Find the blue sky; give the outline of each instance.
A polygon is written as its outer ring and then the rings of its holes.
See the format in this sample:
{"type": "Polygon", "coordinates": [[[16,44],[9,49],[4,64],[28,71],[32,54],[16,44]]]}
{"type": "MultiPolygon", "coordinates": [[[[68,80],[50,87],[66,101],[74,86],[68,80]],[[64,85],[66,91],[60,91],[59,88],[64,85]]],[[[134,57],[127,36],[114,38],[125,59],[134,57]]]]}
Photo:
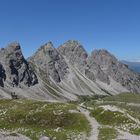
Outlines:
{"type": "Polygon", "coordinates": [[[108,50],[120,59],[132,60],[136,60],[140,59],[140,0],[0,0],[0,47],[5,47],[9,43],[13,41],[19,41],[22,47],[25,57],[32,55],[41,45],[49,41],[52,41],[55,47],[56,47],[62,44],[66,41],[70,39],[78,40],[85,48],[89,53],[94,49],[104,48],[108,50]]]}

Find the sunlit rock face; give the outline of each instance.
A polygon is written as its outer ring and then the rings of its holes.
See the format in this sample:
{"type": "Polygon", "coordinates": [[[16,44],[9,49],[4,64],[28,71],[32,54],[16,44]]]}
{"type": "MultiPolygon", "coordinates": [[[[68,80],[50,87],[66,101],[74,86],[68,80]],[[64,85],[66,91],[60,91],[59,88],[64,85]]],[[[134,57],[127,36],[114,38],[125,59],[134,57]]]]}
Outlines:
{"type": "Polygon", "coordinates": [[[66,62],[62,56],[53,46],[54,45],[50,42],[42,46],[41,47],[32,57],[30,57],[29,61],[30,61],[35,64],[42,70],[46,73],[47,78],[51,79],[50,78],[54,80],[54,82],[58,83],[62,81],[64,79],[68,72],[68,66],[66,62]]]}
{"type": "Polygon", "coordinates": [[[140,79],[139,75],[133,72],[129,69],[128,70],[128,66],[124,64],[119,61],[111,54],[106,50],[96,50],[92,52],[92,55],[94,59],[94,62],[97,63],[104,72],[105,73],[123,86],[127,88],[129,91],[134,92],[140,92],[140,79]]]}
{"type": "Polygon", "coordinates": [[[139,75],[131,71],[127,66],[123,64],[119,61],[111,54],[106,50],[95,50],[90,54],[88,54],[82,45],[77,41],[73,40],[69,40],[56,49],[53,45],[51,41],[43,45],[30,57],[26,60],[24,57],[19,43],[15,42],[10,44],[5,48],[1,48],[0,51],[0,97],[11,98],[11,92],[15,92],[19,97],[35,99],[44,100],[59,100],[63,101],[70,100],[77,100],[79,96],[107,95],[113,95],[118,94],[122,92],[127,92],[140,93],[140,79],[139,75]]]}
{"type": "Polygon", "coordinates": [[[25,59],[22,53],[21,48],[19,43],[15,42],[10,44],[5,48],[0,50],[0,54],[1,62],[2,63],[5,70],[2,70],[2,73],[6,73],[1,75],[5,75],[9,81],[12,86],[19,86],[20,84],[21,83],[28,86],[32,86],[36,84],[38,81],[36,76],[34,72],[31,68],[27,61],[25,59]]]}

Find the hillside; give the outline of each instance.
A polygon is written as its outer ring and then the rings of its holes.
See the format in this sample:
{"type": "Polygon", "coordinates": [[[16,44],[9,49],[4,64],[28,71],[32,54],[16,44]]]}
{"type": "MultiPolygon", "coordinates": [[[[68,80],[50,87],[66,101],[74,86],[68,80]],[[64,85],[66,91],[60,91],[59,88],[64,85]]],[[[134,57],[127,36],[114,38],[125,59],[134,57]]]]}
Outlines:
{"type": "Polygon", "coordinates": [[[122,92],[127,92],[140,93],[140,80],[139,75],[133,72],[125,65],[119,61],[111,54],[106,50],[95,50],[89,55],[84,48],[80,43],[74,40],[70,40],[65,43],[57,48],[54,47],[52,42],[49,42],[41,46],[36,52],[36,53],[27,60],[23,56],[20,44],[16,42],[9,44],[6,48],[2,48],[0,51],[0,98],[4,98],[8,99],[11,98],[11,93],[15,93],[19,98],[24,98],[40,100],[57,100],[62,101],[73,100],[77,100],[80,96],[107,95],[114,95],[118,94],[122,92]]]}
{"type": "Polygon", "coordinates": [[[127,67],[127,65],[122,63],[106,50],[95,50],[89,55],[84,48],[78,41],[70,40],[57,48],[53,46],[52,42],[45,44],[38,49],[35,54],[26,60],[23,55],[20,44],[16,42],[9,44],[7,47],[0,50],[0,131],[0,139],[5,140],[9,139],[24,140],[37,140],[44,137],[48,137],[52,140],[103,140],[122,139],[133,140],[131,139],[139,140],[140,136],[140,112],[138,111],[140,99],[140,79],[139,75],[135,73],[127,67]]]}
{"type": "Polygon", "coordinates": [[[20,140],[38,140],[42,137],[48,137],[52,140],[123,140],[121,139],[130,140],[140,140],[140,113],[139,109],[140,95],[138,94],[127,93],[123,93],[115,96],[105,97],[98,96],[90,97],[82,97],[78,102],[64,103],[59,103],[43,102],[31,100],[22,100],[24,99],[16,100],[0,100],[0,138],[4,138],[1,140],[8,140],[5,138],[20,140]]]}

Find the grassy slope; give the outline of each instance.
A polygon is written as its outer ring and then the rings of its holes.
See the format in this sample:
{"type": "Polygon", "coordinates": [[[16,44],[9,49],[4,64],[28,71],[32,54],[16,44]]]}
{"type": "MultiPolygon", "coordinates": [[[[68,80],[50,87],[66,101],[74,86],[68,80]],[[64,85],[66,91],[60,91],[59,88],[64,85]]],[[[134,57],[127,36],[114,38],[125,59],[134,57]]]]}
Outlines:
{"type": "Polygon", "coordinates": [[[102,140],[109,140],[113,139],[113,137],[117,137],[118,132],[117,131],[115,128],[125,131],[128,131],[133,134],[140,135],[140,127],[137,123],[132,120],[125,114],[118,111],[115,111],[105,110],[99,106],[107,105],[116,106],[123,110],[124,110],[133,117],[140,120],[140,103],[140,95],[136,94],[128,93],[124,93],[114,96],[104,97],[98,98],[94,98],[90,99],[86,98],[84,101],[86,106],[88,106],[93,109],[91,111],[91,116],[95,117],[96,120],[100,123],[101,127],[99,130],[99,139],[102,140]],[[112,132],[113,134],[112,138],[111,139],[112,132]]]}
{"type": "Polygon", "coordinates": [[[106,101],[122,102],[127,103],[140,103],[140,95],[139,94],[127,93],[122,93],[115,96],[112,96],[104,98],[103,100],[106,101]]]}
{"type": "Polygon", "coordinates": [[[88,122],[85,117],[85,116],[79,113],[70,113],[69,110],[76,110],[76,105],[69,103],[70,104],[56,103],[50,103],[42,102],[27,100],[16,100],[18,101],[10,100],[0,100],[0,129],[12,130],[25,135],[29,137],[34,140],[37,140],[41,135],[45,135],[50,137],[52,138],[56,137],[56,140],[65,140],[69,137],[74,137],[74,134],[76,138],[76,136],[81,133],[88,134],[90,130],[90,127],[88,122]]]}
{"type": "Polygon", "coordinates": [[[115,129],[114,128],[110,128],[104,127],[105,128],[101,128],[100,127],[99,132],[98,140],[108,140],[115,139],[117,137],[117,133],[115,129]]]}

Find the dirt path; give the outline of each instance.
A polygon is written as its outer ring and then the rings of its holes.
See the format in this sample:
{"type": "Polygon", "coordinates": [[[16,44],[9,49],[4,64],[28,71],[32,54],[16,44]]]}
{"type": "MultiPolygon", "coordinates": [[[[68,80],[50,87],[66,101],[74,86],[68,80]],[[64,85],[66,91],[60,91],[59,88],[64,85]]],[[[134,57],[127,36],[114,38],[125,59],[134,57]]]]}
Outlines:
{"type": "Polygon", "coordinates": [[[84,108],[80,105],[78,108],[82,114],[84,114],[87,119],[89,122],[91,126],[91,130],[92,129],[89,137],[88,140],[98,140],[98,139],[99,129],[98,131],[99,126],[98,122],[95,120],[96,119],[90,116],[90,112],[86,109],[84,108]]]}

